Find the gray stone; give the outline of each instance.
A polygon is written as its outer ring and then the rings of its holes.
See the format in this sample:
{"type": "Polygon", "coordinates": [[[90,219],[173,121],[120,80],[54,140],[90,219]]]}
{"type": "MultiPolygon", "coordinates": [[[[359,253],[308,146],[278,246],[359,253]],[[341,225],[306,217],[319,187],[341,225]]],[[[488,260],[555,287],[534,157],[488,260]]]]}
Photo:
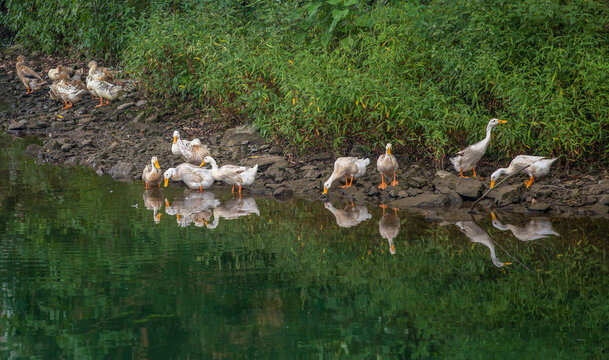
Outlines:
{"type": "Polygon", "coordinates": [[[603,205],[609,205],[609,195],[603,195],[599,198],[598,203],[598,204],[603,205]]]}
{"type": "Polygon", "coordinates": [[[137,101],[135,105],[138,107],[141,107],[147,104],[147,101],[145,100],[141,100],[137,101]]]}
{"type": "Polygon", "coordinates": [[[589,211],[595,214],[604,215],[608,214],[609,212],[609,206],[598,204],[596,204],[589,207],[589,211]]]}
{"type": "Polygon", "coordinates": [[[411,187],[412,187],[420,189],[428,184],[428,180],[422,177],[417,176],[413,176],[411,177],[407,177],[405,181],[407,182],[405,183],[411,187]]]}
{"type": "Polygon", "coordinates": [[[280,186],[273,191],[273,196],[276,197],[281,198],[285,198],[293,196],[293,191],[287,187],[285,186],[280,186]]]}
{"type": "Polygon", "coordinates": [[[281,155],[283,153],[283,149],[279,146],[275,145],[276,146],[271,147],[269,151],[269,154],[274,155],[281,155]]]}
{"type": "Polygon", "coordinates": [[[245,143],[250,144],[248,143],[255,144],[262,143],[262,140],[255,129],[251,126],[247,125],[243,125],[227,130],[224,135],[221,141],[223,145],[228,147],[237,145],[241,145],[245,143]]]}
{"type": "Polygon", "coordinates": [[[264,156],[254,157],[250,158],[245,161],[245,166],[253,166],[256,164],[258,164],[260,172],[268,168],[272,165],[278,163],[287,165],[287,160],[283,156],[271,155],[262,155],[264,156]]]}
{"type": "Polygon", "coordinates": [[[551,205],[546,203],[535,201],[529,205],[528,209],[532,211],[545,212],[549,210],[550,206],[551,205]]]}
{"type": "Polygon", "coordinates": [[[81,144],[83,147],[88,146],[93,142],[89,139],[86,139],[82,141],[81,144]]]}
{"type": "Polygon", "coordinates": [[[34,144],[29,144],[25,152],[27,156],[33,158],[37,158],[40,151],[42,147],[40,145],[34,144]]]}
{"type": "Polygon", "coordinates": [[[328,152],[324,152],[320,153],[317,153],[312,155],[311,158],[312,161],[321,160],[327,160],[332,158],[332,155],[328,152]]]}
{"type": "Polygon", "coordinates": [[[62,151],[67,152],[71,150],[72,146],[72,144],[68,143],[66,143],[62,145],[61,148],[62,151]]]}
{"type": "Polygon", "coordinates": [[[425,193],[412,197],[404,198],[393,201],[389,205],[393,207],[406,208],[412,207],[427,208],[435,208],[451,206],[459,207],[462,201],[458,194],[454,193],[447,194],[425,193]]]}
{"type": "Polygon", "coordinates": [[[123,162],[122,161],[112,166],[108,172],[108,174],[114,178],[115,179],[129,179],[130,177],[130,173],[133,171],[134,167],[133,163],[123,162]]]}
{"type": "Polygon", "coordinates": [[[18,120],[20,121],[15,121],[10,124],[7,129],[9,131],[15,131],[22,130],[26,129],[27,125],[27,121],[25,120],[18,120]]]}
{"type": "Polygon", "coordinates": [[[480,197],[485,189],[484,184],[480,181],[475,179],[458,177],[445,171],[438,171],[432,182],[437,192],[444,193],[457,192],[464,200],[474,200],[480,197]]]}
{"type": "Polygon", "coordinates": [[[116,111],[122,111],[130,107],[135,105],[135,103],[133,102],[128,102],[123,104],[122,104],[116,108],[116,111]]]}
{"type": "Polygon", "coordinates": [[[501,186],[495,190],[491,191],[488,196],[495,199],[495,203],[499,206],[503,206],[519,202],[525,190],[525,186],[521,183],[522,184],[504,185],[501,186]]]}

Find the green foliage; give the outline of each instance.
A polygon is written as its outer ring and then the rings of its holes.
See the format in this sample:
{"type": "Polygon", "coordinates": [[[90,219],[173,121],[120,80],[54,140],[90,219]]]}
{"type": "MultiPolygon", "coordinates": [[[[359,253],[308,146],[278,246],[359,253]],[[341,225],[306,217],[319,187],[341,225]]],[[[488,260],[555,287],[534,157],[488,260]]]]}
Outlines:
{"type": "Polygon", "coordinates": [[[8,22],[22,40],[50,52],[77,44],[81,49],[121,55],[127,69],[142,81],[143,87],[156,97],[179,96],[200,101],[201,105],[224,110],[246,121],[253,121],[264,135],[291,143],[296,149],[327,148],[343,151],[356,142],[377,150],[387,141],[402,145],[407,152],[439,159],[483,137],[484,128],[491,116],[506,119],[509,123],[496,129],[490,152],[496,157],[509,157],[522,153],[563,156],[568,161],[599,158],[609,152],[608,121],[609,73],[609,7],[601,0],[577,0],[566,2],[540,0],[518,3],[500,0],[402,2],[392,1],[317,0],[304,2],[248,0],[198,1],[181,0],[146,5],[142,2],[126,1],[107,6],[100,21],[91,25],[91,3],[75,1],[70,14],[55,24],[47,15],[63,5],[43,1],[30,16],[27,3],[8,1],[8,22]],[[117,15],[124,13],[129,20],[117,26],[117,15]],[[112,36],[98,37],[104,29],[112,36]]]}

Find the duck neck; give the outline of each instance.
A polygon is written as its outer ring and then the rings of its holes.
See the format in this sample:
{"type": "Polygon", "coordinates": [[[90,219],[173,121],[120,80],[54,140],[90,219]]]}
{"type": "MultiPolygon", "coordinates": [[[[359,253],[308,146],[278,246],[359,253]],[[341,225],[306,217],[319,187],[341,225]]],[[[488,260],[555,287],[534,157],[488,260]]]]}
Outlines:
{"type": "Polygon", "coordinates": [[[211,166],[214,171],[218,170],[218,167],[216,161],[212,158],[211,157],[209,162],[211,166]]]}

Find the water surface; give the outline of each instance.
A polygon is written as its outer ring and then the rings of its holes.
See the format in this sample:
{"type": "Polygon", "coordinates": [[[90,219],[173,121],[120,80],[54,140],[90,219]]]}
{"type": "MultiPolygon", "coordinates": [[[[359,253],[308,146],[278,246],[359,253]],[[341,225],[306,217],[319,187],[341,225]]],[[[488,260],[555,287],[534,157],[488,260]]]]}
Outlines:
{"type": "Polygon", "coordinates": [[[240,200],[219,189],[198,194],[176,186],[145,191],[143,182],[119,183],[106,176],[99,177],[90,169],[38,165],[22,155],[29,141],[0,136],[0,273],[2,284],[0,356],[9,359],[108,358],[185,359],[322,359],[461,358],[465,359],[512,358],[606,358],[609,354],[609,280],[606,261],[608,220],[533,218],[504,214],[449,221],[426,222],[423,217],[366,204],[333,204],[295,199],[281,203],[269,198],[244,197],[240,200]]]}

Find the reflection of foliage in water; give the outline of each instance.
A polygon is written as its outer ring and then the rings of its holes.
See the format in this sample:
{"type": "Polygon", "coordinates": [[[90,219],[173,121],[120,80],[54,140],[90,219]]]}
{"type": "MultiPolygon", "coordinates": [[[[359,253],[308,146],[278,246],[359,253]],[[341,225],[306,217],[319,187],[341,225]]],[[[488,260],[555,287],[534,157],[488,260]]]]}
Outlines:
{"type": "MultiPolygon", "coordinates": [[[[378,210],[371,221],[350,229],[340,229],[321,204],[296,201],[285,204],[259,198],[260,215],[221,222],[217,229],[177,228],[173,219],[164,217],[156,227],[147,210],[129,206],[142,200],[141,184],[120,184],[82,169],[63,169],[24,163],[20,154],[26,145],[9,146],[7,138],[1,138],[0,197],[2,300],[4,315],[1,324],[6,341],[0,353],[32,358],[43,350],[51,359],[60,354],[77,358],[121,357],[182,358],[188,356],[241,358],[261,353],[274,358],[292,358],[295,352],[306,358],[343,356],[351,358],[390,357],[449,357],[486,358],[488,353],[523,354],[545,358],[577,354],[587,357],[606,352],[608,314],[605,295],[609,289],[602,221],[578,222],[556,221],[557,229],[564,237],[524,243],[516,240],[482,222],[497,244],[531,268],[529,272],[502,252],[504,259],[515,264],[498,270],[490,262],[487,248],[470,243],[454,228],[431,224],[403,215],[400,233],[395,240],[397,254],[390,257],[386,241],[377,233],[378,210]]],[[[170,198],[182,189],[165,190],[170,198]]]]}

